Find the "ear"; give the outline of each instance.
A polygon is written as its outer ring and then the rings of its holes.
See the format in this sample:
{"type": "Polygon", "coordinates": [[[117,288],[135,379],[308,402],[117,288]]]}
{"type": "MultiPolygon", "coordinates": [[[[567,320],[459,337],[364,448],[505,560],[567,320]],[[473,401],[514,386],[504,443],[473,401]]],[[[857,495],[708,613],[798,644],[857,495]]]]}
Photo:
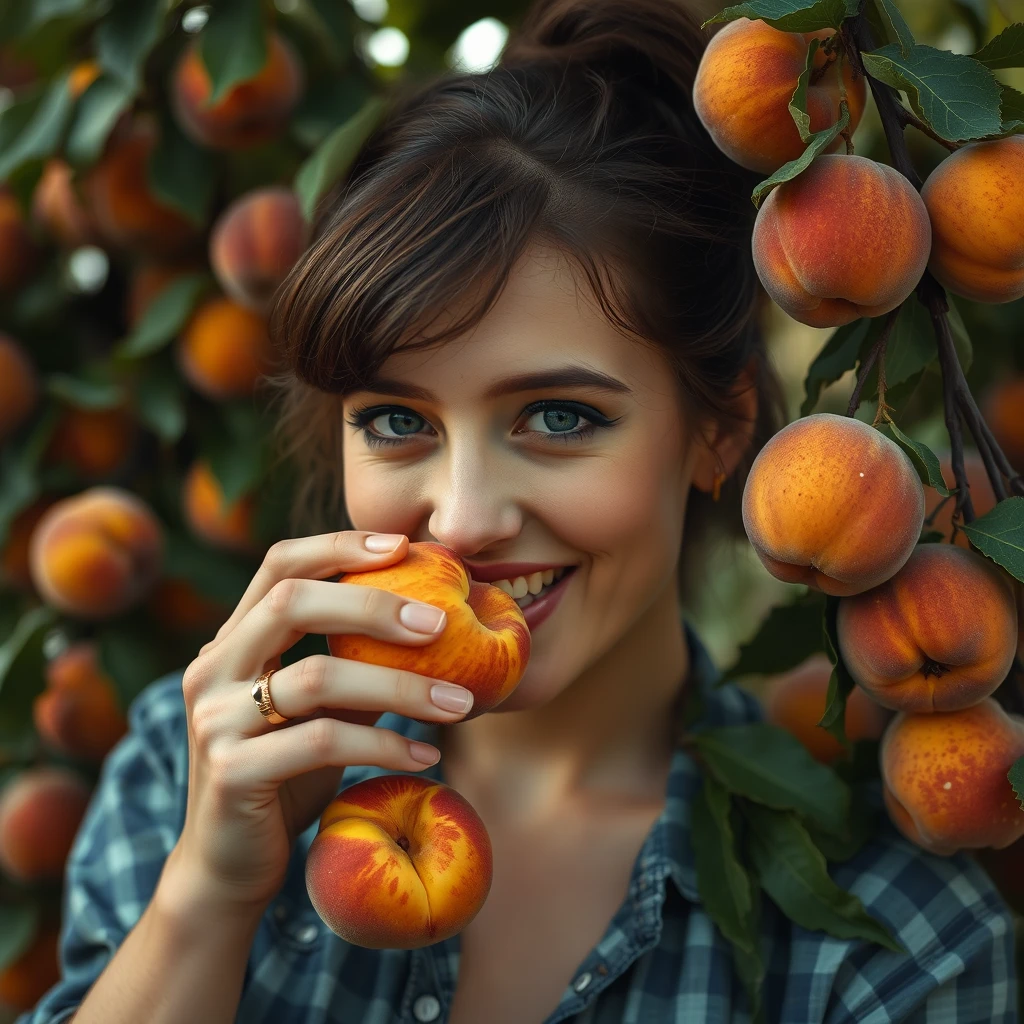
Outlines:
{"type": "Polygon", "coordinates": [[[743,421],[737,425],[725,425],[714,422],[710,423],[711,439],[702,434],[696,439],[697,455],[691,484],[700,491],[713,492],[716,473],[724,473],[726,478],[731,476],[740,460],[751,444],[755,428],[758,409],[758,397],[755,379],[755,363],[756,357],[752,357],[738,378],[730,403],[733,410],[743,421]]]}

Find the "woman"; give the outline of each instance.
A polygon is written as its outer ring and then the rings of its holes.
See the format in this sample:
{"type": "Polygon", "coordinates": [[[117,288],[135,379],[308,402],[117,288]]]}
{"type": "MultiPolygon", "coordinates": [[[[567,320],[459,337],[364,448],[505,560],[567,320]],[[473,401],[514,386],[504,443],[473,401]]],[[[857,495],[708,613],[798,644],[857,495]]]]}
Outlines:
{"type": "MultiPolygon", "coordinates": [[[[696,118],[689,93],[705,40],[694,17],[668,0],[554,0],[537,4],[491,74],[447,76],[398,102],[323,211],[315,240],[279,293],[272,329],[290,367],[282,426],[305,469],[303,503],[327,513],[326,531],[275,544],[231,617],[185,671],[156,682],[132,705],[131,732],[111,755],[69,863],[62,978],[22,1024],[112,1024],[448,1021],[454,1023],[748,1021],[749,1009],[731,949],[703,911],[695,883],[688,813],[701,776],[673,739],[677,719],[699,693],[713,725],[756,720],[757,704],[733,685],[714,689],[711,661],[680,609],[680,583],[697,580],[712,523],[738,533],[742,481],[757,450],[784,422],[783,401],[756,325],[759,297],[750,255],[750,179],[715,149],[696,118]],[[312,909],[304,885],[305,856],[322,810],[341,787],[382,772],[421,772],[454,786],[482,816],[494,846],[494,881],[484,908],[458,937],[413,951],[355,948],[327,930],[312,909]],[[430,645],[437,616],[395,595],[330,582],[340,573],[391,564],[428,538],[449,545],[485,580],[570,568],[531,613],[532,655],[521,685],[495,712],[462,724],[465,695],[427,679],[319,655],[274,671],[262,715],[249,690],[303,633],[361,632],[409,645],[430,645]]],[[[800,929],[764,900],[765,1010],[769,1021],[1013,1021],[1011,919],[991,885],[969,857],[930,857],[886,827],[833,876],[892,929],[908,954],[800,929]]]]}

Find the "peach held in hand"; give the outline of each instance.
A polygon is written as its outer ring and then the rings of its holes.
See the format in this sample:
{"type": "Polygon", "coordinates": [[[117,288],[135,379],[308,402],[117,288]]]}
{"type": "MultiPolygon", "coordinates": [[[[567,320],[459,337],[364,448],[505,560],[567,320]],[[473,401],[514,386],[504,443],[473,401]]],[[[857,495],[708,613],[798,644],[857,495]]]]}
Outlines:
{"type": "Polygon", "coordinates": [[[473,581],[465,564],[453,550],[434,542],[410,542],[407,556],[400,562],[379,569],[343,574],[337,582],[376,587],[442,608],[447,616],[445,628],[437,639],[422,647],[410,647],[357,634],[340,634],[327,637],[329,650],[333,656],[404,670],[462,685],[474,694],[472,710],[460,721],[467,721],[497,706],[516,688],[525,670],[530,652],[530,634],[522,612],[511,596],[492,584],[473,581]]]}
{"type": "Polygon", "coordinates": [[[851,417],[821,412],[796,420],[775,434],[757,455],[751,467],[743,493],[742,514],[747,537],[770,574],[785,582],[801,583],[835,596],[848,596],[868,590],[893,576],[908,561],[921,533],[925,503],[923,486],[907,454],[881,432],[851,417]]]}
{"type": "Polygon", "coordinates": [[[770,297],[792,318],[814,327],[838,327],[861,317],[876,317],[898,307],[917,286],[927,265],[932,242],[931,224],[923,200],[908,179],[893,168],[856,155],[827,155],[816,158],[806,171],[774,188],[760,206],[753,229],[752,248],[756,271],[770,297]]]}
{"type": "Polygon", "coordinates": [[[889,580],[868,592],[840,600],[836,617],[840,652],[852,676],[877,702],[891,709],[918,712],[951,711],[968,707],[991,695],[1009,672],[1017,647],[1017,618],[1014,592],[1007,576],[996,565],[978,553],[953,544],[918,544],[907,563],[889,580]]]}
{"type": "Polygon", "coordinates": [[[325,810],[307,856],[306,883],[312,904],[327,926],[348,942],[371,949],[410,949],[437,943],[461,931],[480,911],[492,882],[492,851],[488,834],[476,811],[457,791],[441,783],[413,775],[398,774],[368,778],[342,791],[325,810]]]}

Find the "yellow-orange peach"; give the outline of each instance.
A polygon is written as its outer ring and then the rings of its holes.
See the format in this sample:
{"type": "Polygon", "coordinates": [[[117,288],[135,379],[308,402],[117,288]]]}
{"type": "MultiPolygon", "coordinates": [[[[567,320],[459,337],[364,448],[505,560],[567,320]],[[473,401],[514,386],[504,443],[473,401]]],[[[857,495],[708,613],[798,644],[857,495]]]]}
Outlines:
{"type": "Polygon", "coordinates": [[[903,567],[887,581],[867,592],[840,600],[837,613],[837,631],[841,654],[850,674],[878,703],[895,710],[918,712],[949,711],[965,708],[992,694],[1008,673],[1017,647],[1017,620],[1014,591],[1005,572],[979,553],[949,544],[919,544],[903,567]]]}
{"type": "Polygon", "coordinates": [[[127,730],[127,722],[116,693],[113,681],[100,667],[95,644],[78,641],[48,663],[46,670],[47,689],[35,698],[33,709],[34,722],[40,735],[49,746],[70,756],[96,762],[103,759],[127,730]]]}
{"type": "Polygon", "coordinates": [[[249,192],[232,203],[215,222],[210,238],[210,264],[221,286],[228,295],[244,306],[265,314],[275,290],[306,247],[309,235],[309,226],[303,216],[295,193],[290,188],[268,187],[249,192]]]}
{"type": "Polygon", "coordinates": [[[97,480],[109,476],[122,467],[134,448],[138,435],[137,423],[125,407],[102,409],[86,409],[70,407],[65,410],[52,435],[45,454],[45,461],[49,463],[62,463],[72,466],[82,476],[89,480],[97,480]]]}
{"type": "Polygon", "coordinates": [[[933,242],[928,267],[935,278],[953,293],[983,303],[1003,303],[1024,297],[1024,137],[1014,136],[1003,139],[966,144],[944,159],[927,178],[920,192],[932,223],[933,242]]]}
{"type": "Polygon", "coordinates": [[[37,500],[17,514],[11,523],[0,559],[0,578],[4,583],[21,590],[29,590],[33,587],[29,562],[29,545],[32,532],[44,514],[57,500],[51,495],[37,500]]]}
{"type": "MultiPolygon", "coordinates": [[[[994,507],[997,502],[983,461],[978,453],[971,451],[964,451],[964,464],[967,475],[969,489],[975,516],[980,518],[994,507]]],[[[956,499],[955,494],[945,499],[933,488],[926,488],[926,520],[944,500],[929,528],[942,533],[947,540],[952,534],[952,520],[956,499]]],[[[943,478],[949,490],[956,487],[950,452],[937,452],[943,478]]],[[[966,549],[969,545],[966,534],[960,529],[957,533],[955,544],[966,549]]]]}
{"type": "Polygon", "coordinates": [[[0,441],[4,440],[22,425],[35,410],[39,397],[38,377],[31,361],[20,344],[8,335],[0,332],[0,441]]]}
{"type": "Polygon", "coordinates": [[[100,237],[100,232],[90,211],[80,198],[77,185],[72,179],[72,167],[62,160],[54,158],[47,161],[42,175],[33,193],[32,202],[32,219],[64,247],[73,248],[97,242],[100,237]]]}
{"type": "Polygon", "coordinates": [[[1024,475],[1024,375],[1000,381],[991,387],[985,396],[981,411],[1000,447],[1014,469],[1024,475]]]}
{"type": "MultiPolygon", "coordinates": [[[[790,671],[771,678],[764,692],[764,703],[766,720],[792,734],[821,763],[831,763],[844,756],[844,750],[838,739],[818,724],[826,710],[828,686],[832,672],[832,663],[824,653],[817,653],[790,671]]],[[[864,690],[857,687],[847,697],[844,725],[847,738],[852,741],[879,739],[892,714],[869,697],[864,690]]]]}
{"type": "Polygon", "coordinates": [[[360,634],[340,634],[327,637],[329,651],[337,657],[405,670],[463,685],[475,695],[471,711],[459,721],[468,721],[496,707],[516,688],[526,668],[531,648],[530,633],[521,609],[512,597],[493,584],[474,581],[463,560],[447,546],[433,542],[411,542],[406,557],[395,564],[372,570],[342,574],[338,582],[379,588],[444,609],[447,617],[443,632],[426,647],[409,647],[360,634]]]}
{"type": "Polygon", "coordinates": [[[240,149],[268,141],[281,133],[302,92],[304,81],[302,67],[291,45],[279,33],[271,32],[267,40],[267,62],[255,76],[232,87],[216,103],[210,104],[211,82],[196,42],[186,49],[174,70],[171,86],[172,109],[183,132],[201,145],[223,150],[240,149]]]}
{"type": "Polygon", "coordinates": [[[327,806],[307,855],[306,882],[311,904],[330,929],[349,942],[370,949],[412,949],[440,942],[460,932],[478,914],[490,890],[493,871],[491,842],[482,820],[470,804],[452,787],[416,775],[392,774],[364,780],[344,790],[327,806]]]}
{"type": "Polygon", "coordinates": [[[918,713],[900,712],[889,725],[881,741],[880,758],[885,804],[895,825],[909,840],[936,854],[947,856],[959,850],[984,847],[1003,848],[1024,836],[1024,815],[1006,774],[1010,768],[1024,753],[1024,716],[1010,715],[990,696],[969,707],[951,712],[918,713]]]}
{"type": "Polygon", "coordinates": [[[11,878],[21,882],[59,879],[91,795],[91,788],[80,775],[63,766],[43,765],[22,770],[11,779],[0,793],[0,868],[11,878]]]}
{"type": "Polygon", "coordinates": [[[31,1009],[60,978],[60,968],[58,956],[59,934],[59,923],[51,919],[40,925],[26,949],[0,972],[0,1005],[23,1011],[31,1009]]]}
{"type": "Polygon", "coordinates": [[[214,400],[220,400],[251,395],[263,377],[272,370],[274,364],[272,347],[264,317],[225,297],[217,297],[204,301],[192,315],[180,337],[177,352],[179,364],[183,374],[197,391],[214,400]]]}
{"type": "Polygon", "coordinates": [[[913,292],[926,268],[931,242],[931,228],[924,202],[907,178],[891,167],[856,155],[825,155],[817,158],[806,171],[774,188],[761,205],[755,220],[752,242],[754,262],[759,277],[770,297],[792,318],[814,327],[838,327],[861,317],[876,317],[897,307],[913,292]]]}
{"type": "Polygon", "coordinates": [[[254,499],[252,495],[245,495],[229,504],[225,502],[221,486],[207,463],[199,460],[190,467],[183,485],[183,509],[185,518],[193,532],[214,546],[246,552],[254,550],[255,542],[253,527],[254,499]]]}
{"type": "Polygon", "coordinates": [[[97,619],[119,614],[139,603],[148,593],[161,572],[163,553],[163,529],[153,510],[136,494],[109,486],[96,486],[55,503],[40,520],[30,539],[29,561],[33,582],[40,595],[54,607],[81,618],[97,619]]]}
{"type": "Polygon", "coordinates": [[[871,426],[850,417],[821,412],[796,420],[774,435],[754,459],[743,493],[742,514],[746,534],[767,571],[784,582],[801,583],[835,596],[849,596],[877,586],[898,571],[910,556],[919,537],[924,517],[924,490],[908,456],[897,445],[871,426]]]}
{"type": "Polygon", "coordinates": [[[12,292],[23,286],[32,276],[39,265],[41,253],[29,229],[27,221],[17,200],[7,187],[0,187],[0,292],[12,292]]]}
{"type": "MultiPolygon", "coordinates": [[[[747,168],[769,174],[802,154],[805,148],[788,107],[805,64],[809,45],[814,37],[823,42],[832,34],[831,30],[803,33],[781,31],[760,20],[741,18],[730,22],[713,36],[704,51],[693,86],[693,102],[696,113],[718,147],[735,162],[747,168]]],[[[840,79],[834,65],[807,89],[807,108],[812,133],[827,128],[839,119],[840,79]]],[[[860,121],[866,98],[865,78],[855,77],[848,60],[843,68],[852,132],[860,121]]],[[[820,71],[827,61],[826,55],[819,49],[815,56],[814,67],[820,71]]],[[[830,153],[846,143],[840,136],[825,150],[830,153]]]]}
{"type": "Polygon", "coordinates": [[[149,612],[162,628],[177,631],[205,631],[212,637],[230,614],[230,608],[203,595],[187,580],[170,577],[160,581],[147,603],[149,612]]]}

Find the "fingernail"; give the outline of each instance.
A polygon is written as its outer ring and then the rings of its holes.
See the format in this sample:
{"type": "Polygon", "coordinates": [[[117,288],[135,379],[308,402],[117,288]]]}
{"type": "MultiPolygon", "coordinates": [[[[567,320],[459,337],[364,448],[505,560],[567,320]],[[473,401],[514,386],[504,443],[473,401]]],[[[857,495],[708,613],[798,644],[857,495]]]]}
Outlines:
{"type": "Polygon", "coordinates": [[[364,545],[367,550],[376,553],[385,553],[393,551],[398,547],[402,539],[403,535],[388,535],[370,534],[364,540],[364,545]]]}
{"type": "Polygon", "coordinates": [[[437,762],[440,757],[440,752],[433,746],[415,741],[410,741],[409,746],[411,757],[417,761],[426,764],[431,765],[437,762]]]}
{"type": "Polygon", "coordinates": [[[409,603],[402,606],[400,613],[400,621],[409,629],[420,633],[431,634],[440,631],[444,624],[446,616],[444,610],[425,604],[409,603]]]}
{"type": "Polygon", "coordinates": [[[471,692],[467,689],[458,685],[446,683],[438,683],[431,686],[430,696],[433,703],[444,710],[455,712],[464,712],[470,707],[473,698],[471,692]]]}

